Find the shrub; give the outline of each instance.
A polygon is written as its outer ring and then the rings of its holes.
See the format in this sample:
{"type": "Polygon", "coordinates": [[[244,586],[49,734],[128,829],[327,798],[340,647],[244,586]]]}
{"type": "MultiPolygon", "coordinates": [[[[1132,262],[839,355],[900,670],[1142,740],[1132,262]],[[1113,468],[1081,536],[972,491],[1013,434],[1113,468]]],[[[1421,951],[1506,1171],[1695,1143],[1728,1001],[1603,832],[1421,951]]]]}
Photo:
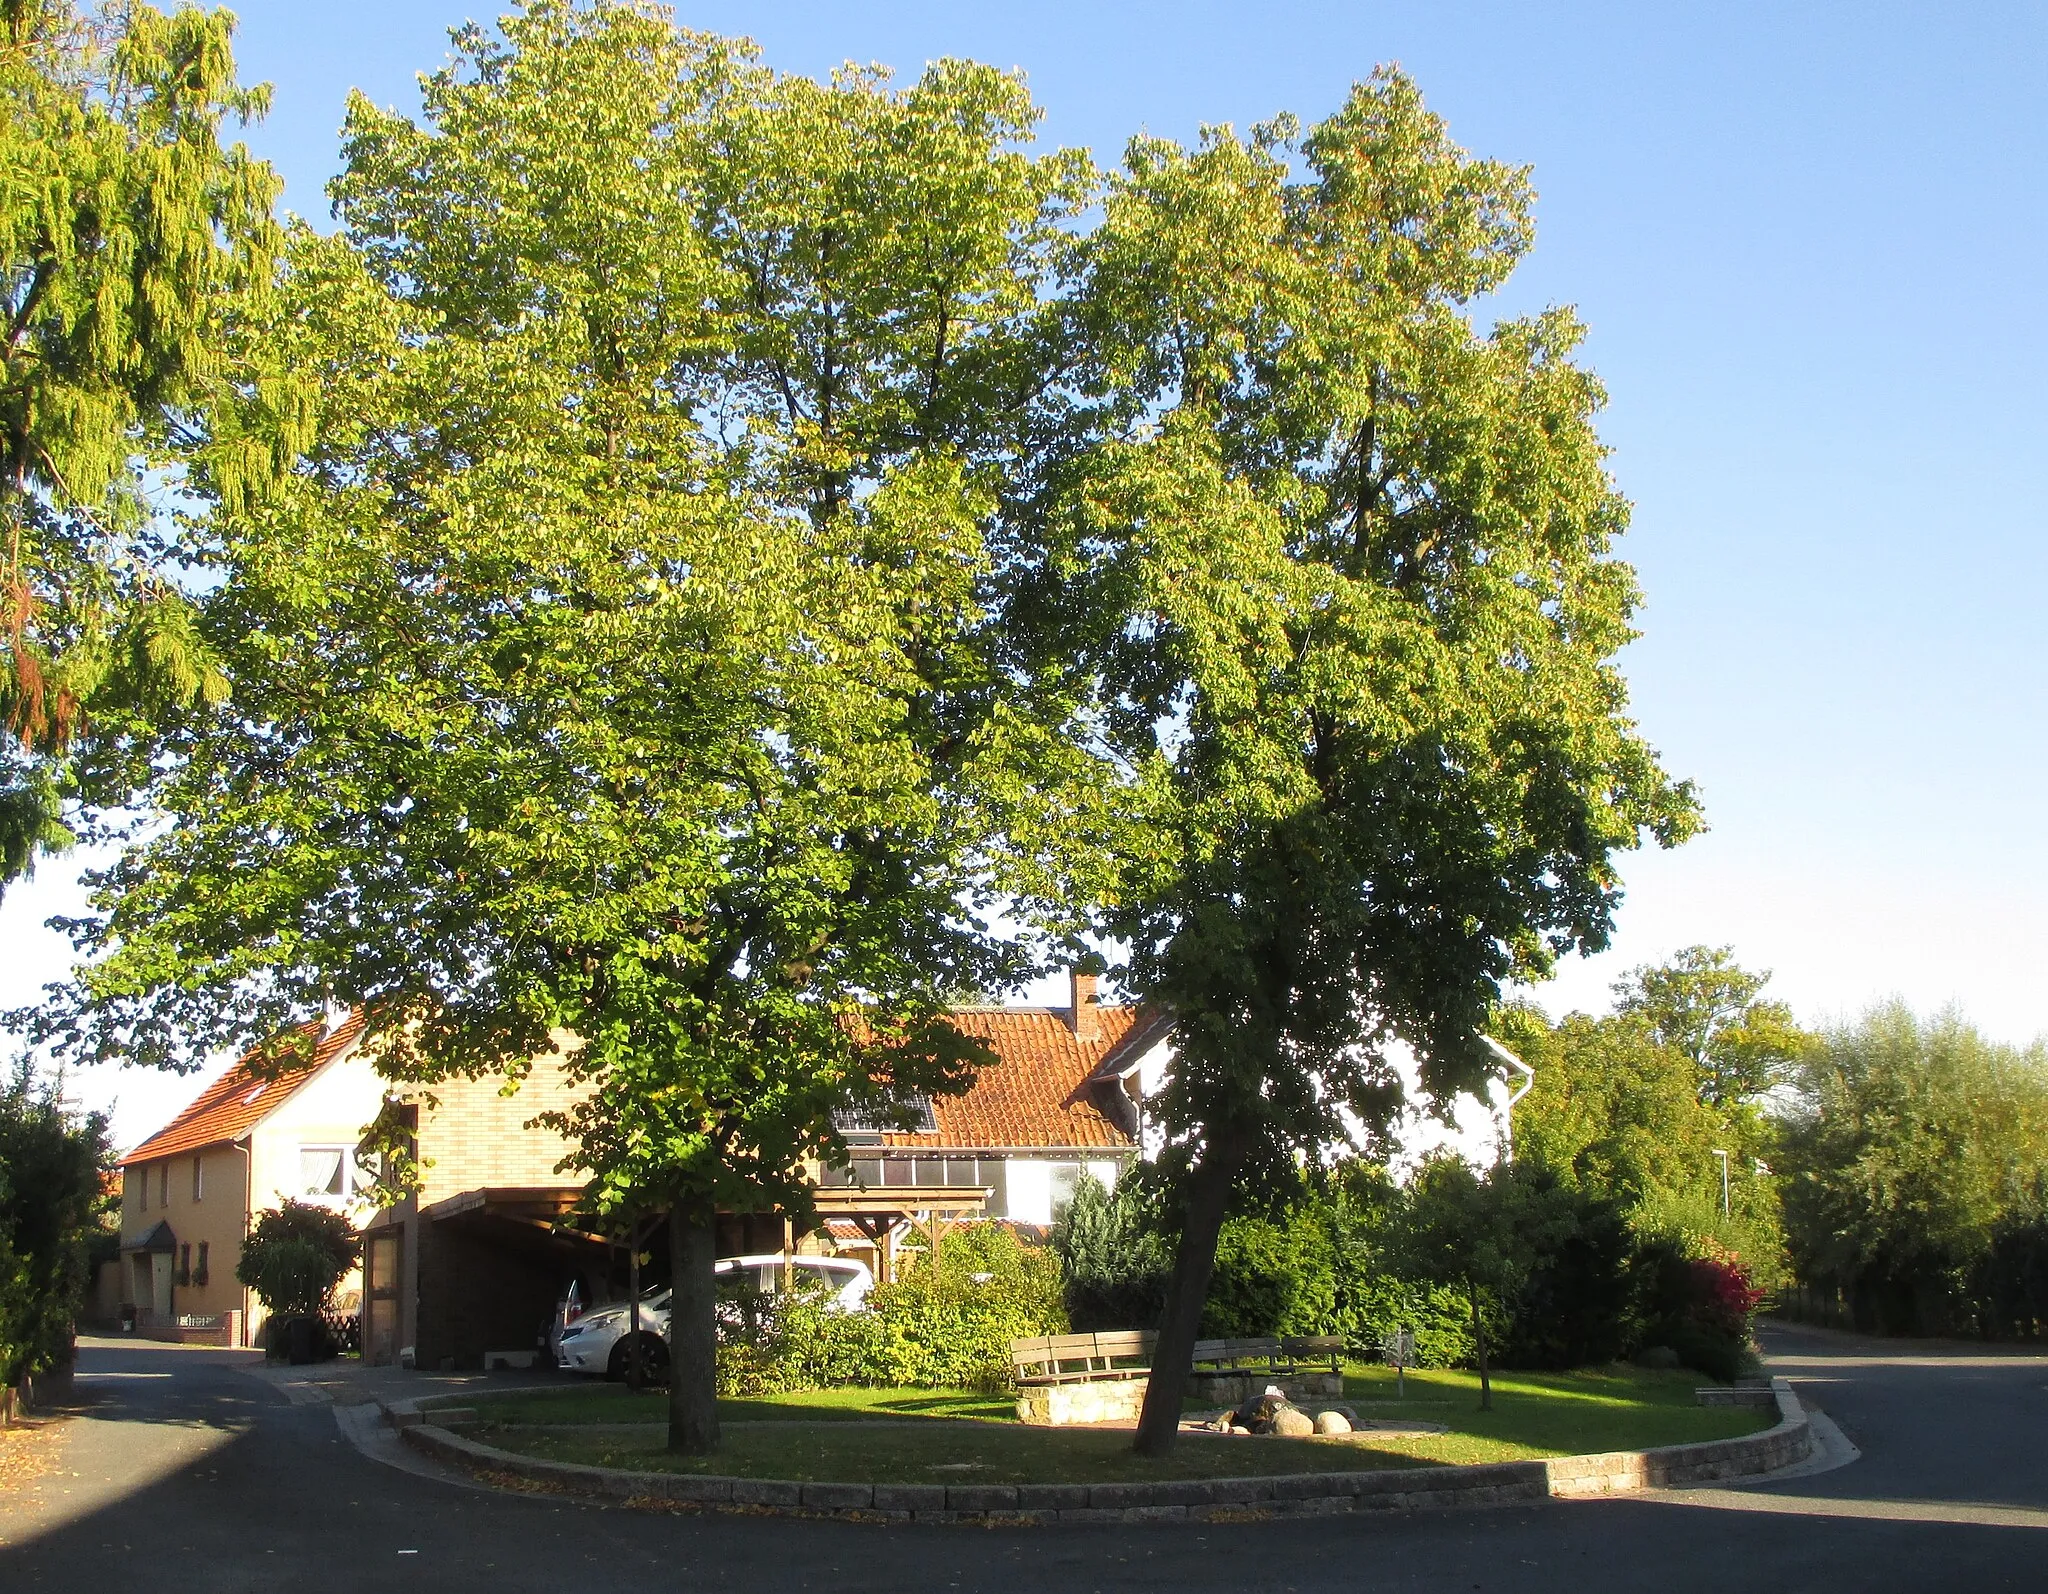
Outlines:
{"type": "Polygon", "coordinates": [[[1751,1321],[1763,1294],[1755,1288],[1744,1265],[1733,1256],[1689,1255],[1679,1242],[1669,1238],[1655,1238],[1643,1244],[1638,1263],[1641,1285],[1641,1326],[1636,1339],[1639,1346],[1664,1345],[1675,1351],[1684,1364],[1724,1382],[1733,1382],[1752,1362],[1751,1321]]]}
{"type": "Polygon", "coordinates": [[[11,1080],[0,1082],[0,1390],[67,1362],[76,1313],[84,1297],[102,1200],[99,1172],[108,1155],[106,1120],[98,1115],[77,1119],[65,1111],[55,1088],[37,1088],[25,1059],[11,1080]]]}
{"type": "Polygon", "coordinates": [[[320,1315],[327,1307],[332,1294],[354,1264],[359,1242],[352,1226],[344,1215],[287,1199],[278,1209],[261,1214],[245,1242],[236,1270],[236,1281],[253,1290],[271,1315],[282,1318],[320,1315]]]}
{"type": "Polygon", "coordinates": [[[968,1388],[999,1392],[1012,1386],[1011,1340],[1066,1330],[1058,1260],[1048,1248],[1026,1243],[1005,1225],[987,1222],[947,1234],[936,1267],[928,1260],[907,1260],[903,1278],[870,1291],[863,1311],[833,1311],[822,1288],[741,1304],[723,1313],[717,1377],[721,1394],[749,1395],[845,1385],[968,1388]]]}
{"type": "Polygon", "coordinates": [[[1126,1178],[1112,1194],[1094,1176],[1083,1175],[1050,1234],[1050,1247],[1059,1264],[1065,1312],[1075,1331],[1119,1330],[1149,1327],[1160,1321],[1172,1262],[1164,1239],[1151,1227],[1136,1179],[1126,1178]]]}
{"type": "Polygon", "coordinates": [[[1537,1230],[1540,1238],[1525,1281],[1508,1307],[1499,1343],[1499,1362],[1510,1367],[1561,1369],[1614,1361],[1636,1348],[1637,1322],[1636,1240],[1617,1204],[1556,1183],[1543,1192],[1548,1221],[1537,1230]]]}

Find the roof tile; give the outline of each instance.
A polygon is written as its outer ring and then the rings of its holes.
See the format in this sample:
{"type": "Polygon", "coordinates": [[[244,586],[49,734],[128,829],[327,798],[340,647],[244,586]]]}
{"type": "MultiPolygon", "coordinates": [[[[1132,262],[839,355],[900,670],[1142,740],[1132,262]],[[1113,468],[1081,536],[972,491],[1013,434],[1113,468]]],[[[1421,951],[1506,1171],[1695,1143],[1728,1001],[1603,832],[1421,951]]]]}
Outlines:
{"type": "Polygon", "coordinates": [[[980,1070],[973,1086],[964,1095],[932,1099],[935,1132],[890,1131],[881,1136],[885,1145],[915,1148],[1129,1147],[1134,1142],[1099,1106],[1090,1080],[1105,1063],[1113,1063],[1127,1040],[1138,1044],[1161,1031],[1135,1007],[1102,1005],[1095,1039],[1083,1041],[1073,1033],[1067,1009],[975,1008],[956,1010],[951,1019],[959,1030],[989,1045],[999,1061],[980,1070]]]}
{"type": "Polygon", "coordinates": [[[317,1022],[298,1027],[296,1033],[319,1038],[310,1059],[282,1070],[263,1064],[264,1047],[253,1050],[202,1092],[178,1117],[120,1159],[123,1167],[237,1139],[258,1124],[295,1091],[354,1044],[363,1027],[362,1015],[356,1012],[322,1037],[322,1025],[317,1022]]]}

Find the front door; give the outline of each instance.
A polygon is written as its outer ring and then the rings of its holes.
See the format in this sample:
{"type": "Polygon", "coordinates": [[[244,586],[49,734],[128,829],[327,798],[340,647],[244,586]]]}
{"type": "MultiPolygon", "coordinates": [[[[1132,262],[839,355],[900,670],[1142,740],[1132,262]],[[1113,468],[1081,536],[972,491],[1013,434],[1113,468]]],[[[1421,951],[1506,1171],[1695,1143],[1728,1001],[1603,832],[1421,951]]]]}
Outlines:
{"type": "Polygon", "coordinates": [[[152,1306],[157,1325],[170,1325],[172,1313],[173,1255],[168,1252],[151,1253],[152,1306]]]}
{"type": "Polygon", "coordinates": [[[388,1365],[396,1360],[398,1327],[400,1230],[388,1229],[372,1231],[366,1251],[363,1338],[362,1352],[365,1360],[372,1365],[388,1365]]]}

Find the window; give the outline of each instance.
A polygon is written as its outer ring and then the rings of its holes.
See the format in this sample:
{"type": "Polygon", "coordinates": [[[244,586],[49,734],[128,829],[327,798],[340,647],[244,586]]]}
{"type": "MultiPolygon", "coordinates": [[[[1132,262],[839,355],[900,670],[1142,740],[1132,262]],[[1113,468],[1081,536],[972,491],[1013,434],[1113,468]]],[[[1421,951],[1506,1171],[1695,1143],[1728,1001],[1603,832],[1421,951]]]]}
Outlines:
{"type": "Polygon", "coordinates": [[[202,1287],[209,1283],[209,1241],[198,1242],[196,1263],[192,1272],[192,1283],[202,1287]]]}
{"type": "Polygon", "coordinates": [[[357,1187],[354,1175],[352,1148],[333,1146],[300,1146],[300,1194],[302,1198],[314,1199],[345,1200],[357,1187]]]}
{"type": "Polygon", "coordinates": [[[191,1254],[192,1248],[189,1243],[180,1244],[176,1281],[180,1285],[189,1285],[191,1281],[191,1254]]]}
{"type": "Polygon", "coordinates": [[[159,1165],[157,1170],[159,1179],[158,1196],[158,1203],[160,1207],[168,1209],[169,1163],[167,1161],[159,1165]]]}
{"type": "Polygon", "coordinates": [[[137,1209],[141,1212],[147,1212],[149,1208],[148,1169],[144,1168],[130,1170],[130,1176],[135,1185],[137,1193],[137,1209]]]}
{"type": "Polygon", "coordinates": [[[191,1195],[194,1203],[201,1202],[203,1195],[203,1159],[196,1155],[192,1158],[191,1181],[191,1195]]]}

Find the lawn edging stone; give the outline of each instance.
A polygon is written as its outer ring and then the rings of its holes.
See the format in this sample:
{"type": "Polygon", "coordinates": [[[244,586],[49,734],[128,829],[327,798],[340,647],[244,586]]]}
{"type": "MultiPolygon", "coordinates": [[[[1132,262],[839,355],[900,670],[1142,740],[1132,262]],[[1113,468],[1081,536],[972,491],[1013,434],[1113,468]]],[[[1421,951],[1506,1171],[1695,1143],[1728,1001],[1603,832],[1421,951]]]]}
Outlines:
{"type": "Polygon", "coordinates": [[[1574,1499],[1694,1485],[1771,1472],[1809,1458],[1815,1443],[1807,1415],[1784,1379],[1772,1379],[1771,1388],[1781,1420],[1770,1429],[1734,1438],[1538,1461],[1149,1482],[986,1484],[821,1483],[633,1471],[546,1460],[489,1446],[430,1421],[417,1400],[381,1403],[387,1420],[405,1444],[471,1472],[602,1498],[858,1520],[1032,1525],[1159,1522],[1339,1514],[1356,1511],[1444,1509],[1530,1503],[1547,1498],[1574,1499]]]}

